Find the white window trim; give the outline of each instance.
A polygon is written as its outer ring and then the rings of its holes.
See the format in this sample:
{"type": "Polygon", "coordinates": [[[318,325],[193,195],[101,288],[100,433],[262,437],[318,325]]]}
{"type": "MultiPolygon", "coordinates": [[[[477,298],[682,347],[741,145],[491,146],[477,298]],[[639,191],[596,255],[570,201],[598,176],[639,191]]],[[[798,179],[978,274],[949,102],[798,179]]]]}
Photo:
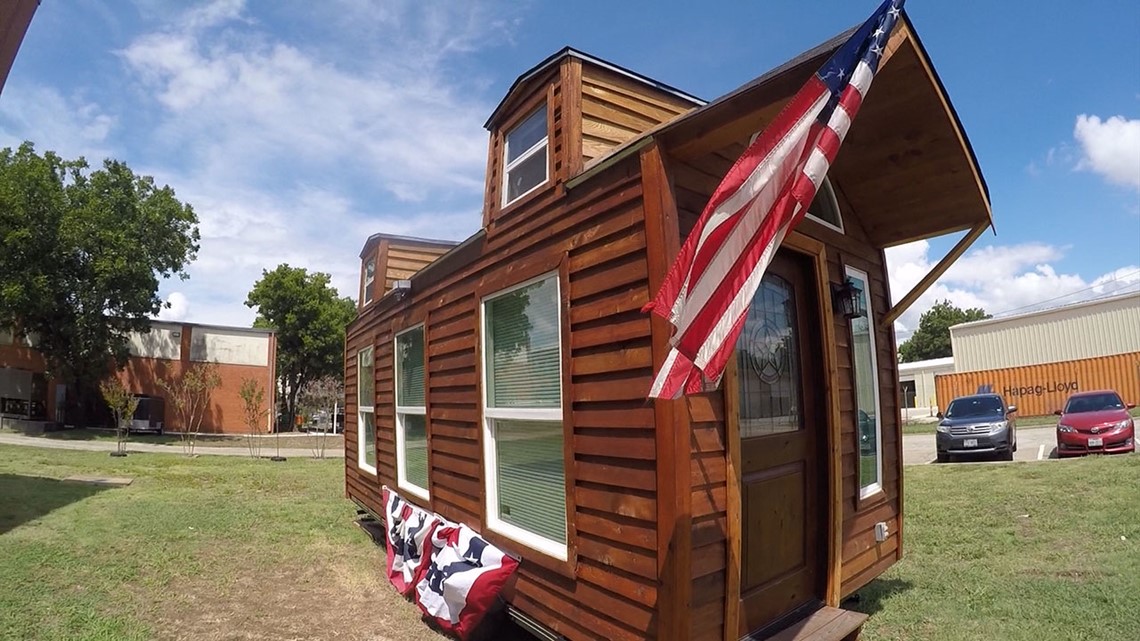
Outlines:
{"type": "Polygon", "coordinates": [[[373,298],[372,291],[372,286],[375,281],[375,276],[376,262],[374,258],[365,263],[365,282],[363,288],[362,299],[364,304],[371,303],[373,298]],[[370,263],[372,267],[372,274],[368,275],[368,266],[370,263]]]}
{"type": "MultiPolygon", "coordinates": [[[[398,362],[399,356],[398,341],[401,336],[415,331],[420,331],[424,334],[425,360],[426,361],[426,326],[422,323],[404,330],[395,335],[393,339],[393,347],[394,351],[393,366],[395,418],[396,428],[395,432],[397,461],[397,483],[398,487],[424,500],[428,500],[430,495],[428,488],[423,488],[413,483],[407,479],[406,449],[406,439],[403,416],[407,414],[414,415],[424,415],[426,420],[426,406],[405,406],[399,404],[399,371],[398,362]]],[[[429,469],[429,484],[430,482],[430,467],[429,469]]],[[[426,375],[426,362],[424,365],[426,375]]],[[[425,388],[425,400],[427,392],[425,388]]]]}
{"type": "MultiPolygon", "coordinates": [[[[359,405],[361,380],[360,376],[362,367],[360,363],[360,356],[367,352],[372,354],[373,377],[375,381],[375,359],[374,348],[370,346],[357,352],[357,400],[358,404],[357,413],[358,424],[357,431],[358,468],[374,475],[377,475],[377,468],[365,461],[364,414],[372,414],[375,427],[375,401],[373,397],[373,405],[359,405]]],[[[372,447],[376,449],[374,431],[372,447]]]]}
{"type": "Polygon", "coordinates": [[[830,180],[825,176],[818,191],[817,198],[822,193],[834,208],[839,221],[839,226],[816,216],[809,212],[806,214],[806,218],[810,219],[817,223],[822,225],[839,233],[845,234],[842,212],[840,208],[832,186],[830,180]]]}
{"type": "Polygon", "coordinates": [[[510,171],[541,151],[548,149],[549,137],[549,116],[544,117],[545,123],[545,136],[513,161],[508,164],[507,159],[509,155],[509,137],[518,127],[540,112],[546,112],[548,106],[544,103],[540,107],[518,121],[515,127],[505,133],[503,137],[504,145],[503,151],[502,192],[502,207],[506,207],[548,183],[550,179],[550,160],[548,154],[544,165],[544,178],[531,188],[512,199],[508,200],[509,183],[510,171]]]}
{"type": "MultiPolygon", "coordinates": [[[[856,419],[856,431],[857,481],[860,485],[860,499],[865,499],[883,490],[882,414],[877,359],[877,349],[869,278],[868,274],[849,265],[845,265],[845,275],[861,280],[864,286],[863,291],[866,298],[866,311],[869,330],[869,337],[871,361],[871,368],[874,376],[873,385],[874,406],[875,412],[874,416],[876,440],[876,481],[865,487],[861,486],[861,475],[862,457],[858,453],[858,419],[856,419]]],[[[855,381],[856,395],[858,382],[855,381]]],[[[858,408],[858,403],[856,398],[856,411],[858,408]]]]}
{"type": "MultiPolygon", "coordinates": [[[[558,408],[489,408],[488,368],[485,364],[487,356],[486,315],[487,303],[497,298],[536,283],[553,278],[558,299],[558,351],[560,379],[563,373],[561,282],[559,272],[552,271],[483,297],[480,302],[480,356],[484,364],[481,368],[481,376],[483,416],[484,471],[486,498],[485,512],[487,527],[500,534],[564,562],[568,557],[568,545],[531,532],[500,519],[498,512],[499,500],[496,471],[498,467],[494,425],[495,419],[538,420],[556,421],[561,425],[564,419],[563,411],[565,390],[560,389],[560,403],[558,408]]],[[[567,516],[567,528],[571,521],[567,516]]]]}

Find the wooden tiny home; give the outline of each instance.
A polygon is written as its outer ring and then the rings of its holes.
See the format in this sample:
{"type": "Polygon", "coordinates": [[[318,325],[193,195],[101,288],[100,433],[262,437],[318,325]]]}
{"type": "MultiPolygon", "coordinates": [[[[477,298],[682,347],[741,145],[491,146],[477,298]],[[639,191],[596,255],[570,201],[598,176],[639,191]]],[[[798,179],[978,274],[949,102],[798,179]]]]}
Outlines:
{"type": "Polygon", "coordinates": [[[349,328],[346,346],[346,493],[361,506],[382,519],[381,487],[387,485],[414,504],[477,529],[488,541],[521,559],[517,580],[504,596],[518,620],[567,639],[762,639],[783,628],[810,638],[840,638],[858,628],[865,616],[841,610],[842,601],[901,559],[903,547],[901,456],[894,319],[992,224],[987,190],[960,123],[909,20],[903,18],[893,35],[873,86],[806,220],[785,240],[754,299],[735,359],[719,388],[679,400],[647,400],[650,384],[668,349],[669,325],[642,312],[718,182],[749,141],[849,34],[841,35],[710,103],[572,49],[564,49],[519,77],[486,124],[490,134],[483,226],[478,232],[366,305],[349,328]],[[883,249],[892,245],[963,231],[965,237],[927,277],[892,308],[883,249]],[[866,311],[848,318],[835,305],[853,295],[866,311]],[[812,637],[813,628],[843,634],[812,637]]]}

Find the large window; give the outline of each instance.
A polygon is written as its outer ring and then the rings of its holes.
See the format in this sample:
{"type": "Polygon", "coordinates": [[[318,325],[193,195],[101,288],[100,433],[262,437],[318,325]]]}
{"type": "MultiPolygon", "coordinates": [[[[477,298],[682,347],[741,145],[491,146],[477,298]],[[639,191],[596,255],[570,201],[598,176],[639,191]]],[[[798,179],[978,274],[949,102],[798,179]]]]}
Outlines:
{"type": "Polygon", "coordinates": [[[862,308],[867,310],[865,315],[849,320],[852,339],[852,352],[857,422],[857,436],[859,440],[859,469],[860,497],[865,498],[882,489],[882,435],[877,363],[873,318],[871,309],[867,274],[852,267],[846,267],[846,275],[854,284],[863,300],[862,308]]]}
{"type": "Polygon", "coordinates": [[[395,339],[396,433],[398,486],[422,498],[428,498],[428,448],[426,424],[424,327],[421,325],[398,334],[395,339]]]}
{"type": "Polygon", "coordinates": [[[507,205],[545,183],[548,178],[548,142],[546,108],[544,104],[506,135],[504,155],[504,183],[503,206],[507,205]]]}
{"type": "Polygon", "coordinates": [[[358,467],[376,475],[376,444],[374,404],[375,400],[375,380],[374,371],[373,348],[369,347],[358,352],[358,407],[357,411],[358,419],[358,467]]]}
{"type": "Polygon", "coordinates": [[[552,556],[565,560],[567,533],[562,415],[559,282],[557,275],[548,275],[483,300],[484,416],[488,527],[552,556]]]}

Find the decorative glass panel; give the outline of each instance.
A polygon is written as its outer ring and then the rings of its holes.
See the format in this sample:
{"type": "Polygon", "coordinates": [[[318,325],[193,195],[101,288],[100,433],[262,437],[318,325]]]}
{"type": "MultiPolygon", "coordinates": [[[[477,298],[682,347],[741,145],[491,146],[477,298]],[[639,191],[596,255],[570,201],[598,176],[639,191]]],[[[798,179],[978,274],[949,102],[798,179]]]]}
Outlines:
{"type": "Polygon", "coordinates": [[[488,343],[485,353],[488,387],[488,408],[556,408],[561,406],[561,391],[558,288],[556,276],[515,290],[486,302],[486,336],[488,343]]]}
{"type": "Polygon", "coordinates": [[[424,369],[425,365],[423,328],[419,328],[399,335],[396,340],[397,387],[397,405],[406,406],[423,407],[425,403],[425,390],[424,369]]]}
{"type": "Polygon", "coordinates": [[[768,274],[764,278],[750,305],[743,329],[737,343],[740,438],[746,438],[799,430],[802,425],[798,331],[794,291],[787,281],[774,274],[768,274]]]}
{"type": "Polygon", "coordinates": [[[494,420],[499,507],[499,518],[503,521],[560,543],[566,543],[566,516],[563,437],[563,428],[560,422],[510,420],[494,420]]]}
{"type": "Polygon", "coordinates": [[[426,490],[428,486],[428,466],[426,424],[426,416],[421,414],[402,414],[401,417],[404,431],[405,463],[405,477],[408,482],[418,487],[426,490]]]}
{"type": "Polygon", "coordinates": [[[376,460],[375,417],[373,412],[363,412],[360,414],[362,427],[361,444],[362,448],[362,454],[361,461],[374,469],[376,465],[376,460]]]}
{"type": "Polygon", "coordinates": [[[359,355],[358,378],[358,405],[364,407],[373,407],[375,400],[375,382],[373,356],[373,351],[371,347],[361,351],[359,355]]]}
{"type": "MultiPolygon", "coordinates": [[[[879,435],[877,409],[877,374],[874,358],[875,342],[871,331],[870,312],[866,315],[849,320],[852,339],[852,354],[856,408],[856,417],[859,442],[859,473],[861,490],[879,483],[879,435]]],[[[867,286],[864,278],[849,271],[848,275],[856,287],[864,308],[870,310],[866,294],[867,286]]]]}

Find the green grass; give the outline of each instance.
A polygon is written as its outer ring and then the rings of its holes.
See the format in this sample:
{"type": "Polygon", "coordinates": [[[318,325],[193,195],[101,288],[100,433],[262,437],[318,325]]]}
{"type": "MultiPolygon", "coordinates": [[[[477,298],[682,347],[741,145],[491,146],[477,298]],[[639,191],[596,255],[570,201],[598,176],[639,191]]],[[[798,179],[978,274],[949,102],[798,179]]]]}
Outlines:
{"type": "Polygon", "coordinates": [[[854,607],[873,614],[865,627],[867,640],[920,640],[999,639],[1013,641],[1140,639],[1140,511],[1140,456],[1128,455],[1059,462],[1005,465],[920,466],[905,468],[904,559],[861,591],[862,602],[854,607]]]}
{"type": "Polygon", "coordinates": [[[121,640],[167,638],[257,638],[261,639],[320,638],[440,639],[420,622],[416,608],[394,593],[384,574],[383,551],[353,524],[355,506],[344,497],[343,461],[335,460],[290,459],[282,464],[234,457],[189,458],[172,454],[134,454],[119,460],[107,454],[0,445],[0,639],[64,639],[121,640]],[[57,480],[79,472],[134,478],[131,486],[109,489],[57,480]]]}

